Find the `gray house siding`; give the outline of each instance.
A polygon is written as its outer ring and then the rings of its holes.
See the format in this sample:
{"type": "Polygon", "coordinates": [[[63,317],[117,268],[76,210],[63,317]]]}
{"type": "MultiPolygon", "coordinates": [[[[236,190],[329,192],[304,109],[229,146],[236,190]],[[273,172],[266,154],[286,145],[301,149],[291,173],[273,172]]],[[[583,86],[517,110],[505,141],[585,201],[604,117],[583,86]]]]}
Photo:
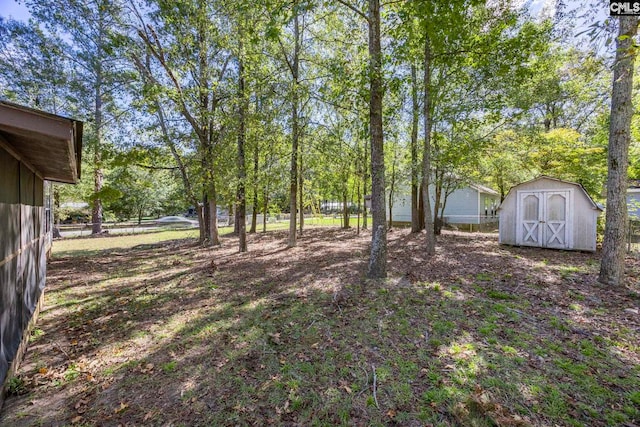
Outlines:
{"type": "Polygon", "coordinates": [[[49,240],[46,235],[49,230],[45,230],[44,188],[45,182],[0,146],[0,228],[2,235],[0,242],[0,382],[3,381],[9,366],[15,357],[22,340],[22,333],[26,328],[34,312],[45,283],[46,267],[46,256],[49,240]]]}
{"type": "MultiPolygon", "coordinates": [[[[494,215],[489,214],[486,219],[484,212],[485,201],[489,202],[489,206],[493,206],[497,209],[499,202],[499,197],[496,195],[481,193],[476,189],[471,187],[464,187],[453,192],[448,196],[445,207],[443,220],[448,224],[477,224],[497,221],[497,215],[494,209],[494,215]]],[[[411,198],[407,191],[401,191],[394,199],[394,203],[392,209],[393,221],[400,223],[411,223],[411,198]]],[[[435,210],[434,186],[430,186],[430,197],[432,210],[435,210]]]]}
{"type": "Polygon", "coordinates": [[[632,189],[629,189],[627,193],[627,203],[629,219],[635,221],[640,221],[640,188],[636,188],[632,189]]]}
{"type": "Polygon", "coordinates": [[[8,377],[14,375],[28,344],[29,332],[35,322],[43,300],[46,272],[47,253],[51,242],[51,202],[46,199],[52,195],[49,181],[75,183],[80,177],[82,134],[83,123],[77,121],[4,101],[0,101],[0,385],[0,409],[4,400],[8,377]]]}

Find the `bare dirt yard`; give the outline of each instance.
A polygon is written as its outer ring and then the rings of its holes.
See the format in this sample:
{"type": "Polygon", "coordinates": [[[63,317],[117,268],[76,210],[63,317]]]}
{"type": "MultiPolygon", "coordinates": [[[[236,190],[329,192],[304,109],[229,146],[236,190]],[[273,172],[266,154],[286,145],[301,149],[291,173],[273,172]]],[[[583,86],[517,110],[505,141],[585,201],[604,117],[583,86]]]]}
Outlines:
{"type": "Polygon", "coordinates": [[[396,229],[389,234],[389,279],[381,281],[363,280],[371,234],[326,227],[304,231],[297,248],[286,249],[286,232],[250,235],[248,253],[237,253],[237,238],[225,237],[220,248],[200,248],[191,238],[127,247],[57,254],[50,263],[46,303],[18,377],[11,381],[11,393],[0,419],[1,426],[61,425],[108,426],[344,425],[601,426],[640,426],[640,260],[630,255],[626,285],[615,290],[597,284],[599,254],[498,246],[497,235],[445,232],[438,240],[437,254],[430,259],[422,254],[423,236],[396,229]]]}

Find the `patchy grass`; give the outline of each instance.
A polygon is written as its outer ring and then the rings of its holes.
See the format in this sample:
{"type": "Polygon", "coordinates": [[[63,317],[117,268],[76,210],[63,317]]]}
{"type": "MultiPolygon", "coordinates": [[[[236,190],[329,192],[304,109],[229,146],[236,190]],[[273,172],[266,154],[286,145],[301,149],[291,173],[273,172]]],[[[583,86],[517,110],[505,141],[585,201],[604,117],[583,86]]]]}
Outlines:
{"type": "MultiPolygon", "coordinates": [[[[83,255],[98,255],[102,251],[110,249],[125,249],[143,245],[151,245],[166,241],[182,239],[197,239],[199,234],[198,229],[166,229],[157,231],[147,231],[136,234],[124,234],[102,235],[98,237],[79,237],[56,240],[52,248],[52,253],[59,257],[83,255]]],[[[339,227],[342,219],[338,216],[319,216],[305,219],[305,227],[339,227]]],[[[267,223],[267,231],[288,230],[289,226],[288,222],[267,223]]],[[[233,233],[233,227],[221,226],[218,231],[222,237],[233,233]]],[[[351,220],[355,226],[356,218],[352,216],[351,220]]],[[[258,230],[262,231],[263,227],[259,223],[258,230]]]]}
{"type": "MultiPolygon", "coordinates": [[[[499,246],[494,235],[448,233],[440,237],[436,256],[428,259],[421,254],[422,237],[399,231],[390,234],[390,278],[383,281],[362,281],[370,235],[334,229],[305,230],[296,248],[286,249],[286,232],[251,235],[248,254],[236,253],[236,238],[225,237],[221,248],[203,249],[182,235],[150,241],[116,237],[68,241],[65,250],[59,249],[50,266],[46,306],[0,423],[7,426],[80,424],[87,425],[464,425],[477,426],[578,425],[632,425],[640,423],[640,322],[635,311],[640,303],[638,275],[630,274],[625,288],[607,289],[596,284],[597,255],[499,246]]],[[[638,271],[637,260],[629,259],[631,272],[638,271]]]]}
{"type": "Polygon", "coordinates": [[[127,249],[142,245],[151,245],[171,240],[182,239],[196,239],[198,236],[198,229],[182,229],[180,230],[166,230],[154,232],[147,232],[134,235],[109,235],[91,238],[75,238],[56,240],[52,246],[52,252],[54,257],[58,258],[70,256],[99,256],[101,252],[114,249],[127,249]]]}

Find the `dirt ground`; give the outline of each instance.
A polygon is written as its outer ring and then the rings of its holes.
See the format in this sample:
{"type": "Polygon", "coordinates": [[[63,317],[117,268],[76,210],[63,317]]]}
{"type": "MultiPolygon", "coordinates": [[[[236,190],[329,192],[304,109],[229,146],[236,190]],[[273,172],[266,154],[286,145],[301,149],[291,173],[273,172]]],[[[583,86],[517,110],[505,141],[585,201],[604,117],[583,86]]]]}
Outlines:
{"type": "Polygon", "coordinates": [[[446,232],[438,238],[437,254],[430,258],[423,254],[424,237],[401,229],[389,233],[389,279],[381,281],[363,280],[371,234],[330,228],[304,231],[296,248],[287,249],[285,231],[250,235],[248,253],[237,253],[237,237],[224,237],[222,247],[202,248],[191,240],[179,240],[115,250],[53,258],[49,266],[45,307],[0,419],[0,426],[63,425],[408,425],[640,425],[640,259],[629,255],[625,286],[611,290],[596,283],[599,254],[499,246],[495,234],[446,232]]]}

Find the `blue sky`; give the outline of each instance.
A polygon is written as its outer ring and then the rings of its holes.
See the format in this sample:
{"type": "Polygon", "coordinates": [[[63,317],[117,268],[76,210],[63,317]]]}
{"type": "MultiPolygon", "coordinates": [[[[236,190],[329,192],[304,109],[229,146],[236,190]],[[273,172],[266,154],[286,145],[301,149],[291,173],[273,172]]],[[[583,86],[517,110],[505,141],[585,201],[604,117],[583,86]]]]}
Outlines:
{"type": "Polygon", "coordinates": [[[14,0],[0,0],[0,16],[7,17],[11,17],[17,20],[27,21],[29,17],[29,14],[25,5],[23,4],[19,4],[14,0]]]}
{"type": "MultiPolygon", "coordinates": [[[[15,0],[0,0],[0,16],[13,18],[18,20],[27,21],[30,16],[28,11],[24,3],[19,3],[15,0]]],[[[529,9],[534,16],[544,11],[548,13],[553,11],[556,0],[515,0],[516,3],[524,4],[529,3],[529,9]]],[[[602,21],[608,17],[608,9],[605,5],[609,2],[603,3],[603,8],[596,13],[595,20],[602,21]]],[[[585,7],[586,0],[579,1],[575,0],[569,4],[571,5],[570,9],[581,9],[585,7]]],[[[584,31],[591,23],[585,22],[577,24],[576,33],[584,31]]]]}

